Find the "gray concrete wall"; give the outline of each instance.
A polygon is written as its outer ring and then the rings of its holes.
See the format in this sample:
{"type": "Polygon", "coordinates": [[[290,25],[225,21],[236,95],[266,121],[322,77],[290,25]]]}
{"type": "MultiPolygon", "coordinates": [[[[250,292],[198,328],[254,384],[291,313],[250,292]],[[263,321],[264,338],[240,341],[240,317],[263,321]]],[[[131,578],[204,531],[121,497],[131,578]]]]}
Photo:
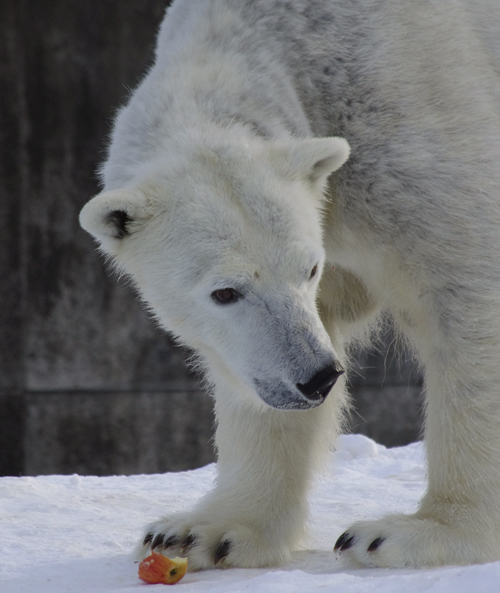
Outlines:
{"type": "Polygon", "coordinates": [[[403,350],[397,348],[393,333],[389,327],[385,334],[380,339],[377,346],[365,351],[358,352],[355,362],[349,376],[349,390],[352,395],[353,406],[350,416],[350,431],[357,433],[362,433],[387,446],[401,446],[420,439],[423,435],[424,401],[422,378],[417,365],[410,355],[403,350]]]}
{"type": "MultiPolygon", "coordinates": [[[[166,4],[163,0],[105,0],[96,3],[77,0],[3,0],[0,4],[0,266],[0,475],[79,472],[97,474],[151,472],[192,468],[214,460],[210,442],[214,422],[210,398],[201,392],[198,378],[185,365],[187,354],[156,328],[129,287],[110,276],[88,237],[78,226],[77,215],[84,203],[99,190],[94,170],[102,157],[112,115],[151,60],[155,33],[166,4]]],[[[385,387],[381,388],[380,364],[384,356],[361,355],[359,365],[378,369],[364,371],[366,380],[353,375],[353,387],[360,414],[353,416],[353,427],[389,444],[401,444],[417,437],[419,422],[411,415],[420,400],[419,379],[396,374],[392,366],[385,370],[385,387]]]]}

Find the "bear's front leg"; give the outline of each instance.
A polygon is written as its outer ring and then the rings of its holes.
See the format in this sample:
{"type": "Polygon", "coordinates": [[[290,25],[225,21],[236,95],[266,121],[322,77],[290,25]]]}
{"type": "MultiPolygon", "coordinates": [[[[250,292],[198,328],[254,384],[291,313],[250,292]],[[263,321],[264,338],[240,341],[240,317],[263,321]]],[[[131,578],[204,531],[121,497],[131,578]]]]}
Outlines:
{"type": "Polygon", "coordinates": [[[289,559],[290,552],[303,533],[307,510],[306,494],[310,479],[323,450],[327,449],[325,441],[327,431],[335,431],[339,413],[342,388],[339,384],[319,408],[306,411],[279,411],[267,406],[258,407],[253,404],[216,396],[216,408],[218,423],[216,438],[218,453],[218,476],[215,488],[190,512],[173,515],[149,525],[139,551],[139,555],[146,555],[152,548],[170,555],[180,554],[188,557],[190,570],[210,569],[216,567],[258,567],[282,564],[289,559]]]}
{"type": "MultiPolygon", "coordinates": [[[[374,521],[361,521],[349,527],[337,540],[334,550],[367,566],[402,568],[429,567],[448,564],[462,565],[500,560],[500,374],[499,369],[500,337],[490,316],[481,316],[482,308],[475,305],[470,295],[462,310],[459,302],[455,303],[453,312],[437,310],[437,315],[427,314],[433,323],[421,329],[420,352],[425,364],[427,396],[425,441],[428,461],[428,490],[416,513],[412,515],[390,515],[374,521]]],[[[495,310],[493,301],[489,308],[495,310]]]]}

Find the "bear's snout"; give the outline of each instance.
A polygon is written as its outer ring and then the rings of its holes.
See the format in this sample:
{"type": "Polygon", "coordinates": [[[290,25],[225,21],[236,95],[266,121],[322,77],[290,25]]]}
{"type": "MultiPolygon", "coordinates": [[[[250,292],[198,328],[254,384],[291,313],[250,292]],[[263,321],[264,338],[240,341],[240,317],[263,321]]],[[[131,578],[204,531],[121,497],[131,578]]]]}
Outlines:
{"type": "Polygon", "coordinates": [[[326,397],[336,382],[340,375],[345,372],[341,365],[335,362],[328,365],[315,374],[306,384],[297,383],[296,388],[309,400],[315,401],[326,397]]]}

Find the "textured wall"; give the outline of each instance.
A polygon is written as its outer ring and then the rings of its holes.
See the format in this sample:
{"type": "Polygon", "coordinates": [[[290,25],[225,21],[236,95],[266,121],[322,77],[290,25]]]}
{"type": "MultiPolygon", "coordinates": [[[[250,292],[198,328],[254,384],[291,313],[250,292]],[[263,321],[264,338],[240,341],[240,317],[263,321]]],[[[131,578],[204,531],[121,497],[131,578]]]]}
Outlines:
{"type": "Polygon", "coordinates": [[[422,378],[414,361],[402,351],[396,348],[393,332],[389,330],[380,339],[378,346],[358,354],[356,362],[350,373],[349,382],[354,406],[350,415],[352,432],[365,434],[380,443],[390,446],[400,446],[419,439],[423,436],[422,433],[424,397],[422,383],[422,378]]]}
{"type": "Polygon", "coordinates": [[[78,227],[79,208],[99,190],[94,172],[102,155],[114,109],[127,96],[127,87],[136,83],[152,55],[154,33],[165,9],[164,1],[124,1],[82,2],[75,0],[40,2],[7,0],[0,5],[2,87],[0,111],[2,140],[0,147],[0,271],[2,276],[0,318],[0,474],[71,472],[106,474],[196,467],[213,459],[210,444],[213,422],[210,398],[200,393],[197,378],[185,369],[186,354],[155,327],[130,289],[109,276],[88,235],[78,227]]]}
{"type": "MultiPolygon", "coordinates": [[[[103,0],[94,3],[75,0],[4,0],[0,5],[0,137],[0,474],[151,472],[196,467],[213,459],[210,443],[213,421],[210,398],[201,393],[197,379],[185,366],[186,355],[155,327],[128,286],[111,278],[87,235],[77,226],[79,208],[98,191],[95,170],[102,156],[112,114],[138,80],[151,59],[155,33],[166,4],[163,0],[103,0]]],[[[387,388],[381,389],[384,356],[362,356],[359,367],[377,367],[363,370],[365,381],[353,375],[353,387],[361,416],[353,415],[353,427],[390,444],[401,444],[417,437],[419,424],[409,412],[419,404],[418,379],[409,379],[405,368],[400,378],[391,366],[384,371],[387,388]]]]}

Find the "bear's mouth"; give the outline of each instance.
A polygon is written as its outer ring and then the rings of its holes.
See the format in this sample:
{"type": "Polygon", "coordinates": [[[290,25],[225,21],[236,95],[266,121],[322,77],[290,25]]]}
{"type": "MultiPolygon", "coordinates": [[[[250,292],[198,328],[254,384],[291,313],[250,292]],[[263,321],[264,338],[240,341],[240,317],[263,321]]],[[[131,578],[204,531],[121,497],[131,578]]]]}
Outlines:
{"type": "Polygon", "coordinates": [[[254,379],[254,386],[259,397],[268,405],[273,408],[280,410],[306,410],[318,407],[324,402],[333,385],[324,386],[306,398],[298,389],[291,389],[282,382],[271,382],[259,379],[254,379]]]}
{"type": "Polygon", "coordinates": [[[308,400],[314,402],[318,400],[324,401],[324,400],[330,392],[334,384],[334,382],[333,382],[317,390],[313,393],[309,395],[308,396],[308,400]]]}
{"type": "Polygon", "coordinates": [[[254,386],[260,398],[271,407],[282,410],[302,410],[314,408],[322,404],[330,392],[340,376],[345,372],[341,365],[337,361],[333,361],[314,374],[305,384],[299,383],[292,385],[279,380],[270,381],[259,379],[254,379],[254,386]]]}

